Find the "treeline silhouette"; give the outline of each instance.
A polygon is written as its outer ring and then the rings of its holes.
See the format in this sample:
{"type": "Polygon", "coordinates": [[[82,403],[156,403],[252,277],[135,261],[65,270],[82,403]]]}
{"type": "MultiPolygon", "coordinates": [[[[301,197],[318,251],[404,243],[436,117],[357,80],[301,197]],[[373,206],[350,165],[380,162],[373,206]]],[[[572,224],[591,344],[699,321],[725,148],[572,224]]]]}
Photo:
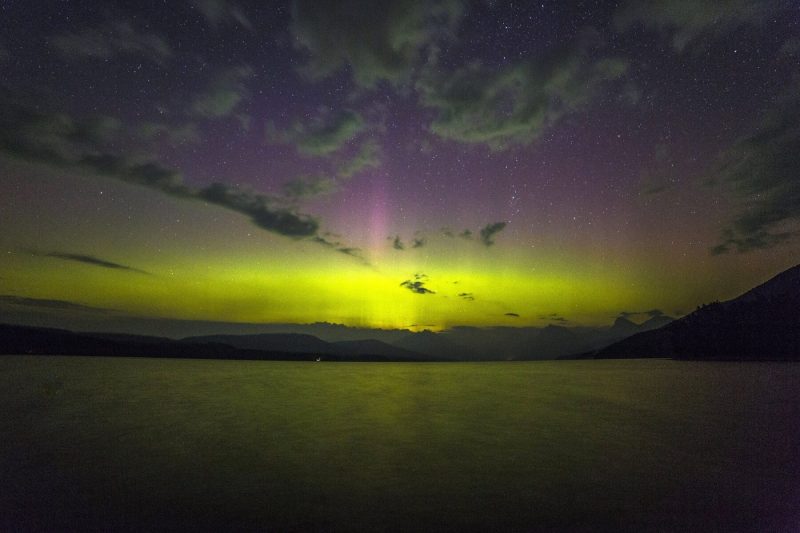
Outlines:
{"type": "Polygon", "coordinates": [[[666,357],[681,359],[725,360],[800,360],[800,265],[788,270],[737,298],[726,302],[717,301],[698,307],[693,313],[657,330],[638,334],[593,353],[585,354],[585,358],[621,358],[666,357]]]}
{"type": "Polygon", "coordinates": [[[674,323],[672,334],[675,358],[717,359],[756,359],[789,360],[800,358],[800,310],[796,293],[761,298],[757,301],[732,301],[727,303],[715,302],[702,306],[684,320],[674,323]]]}

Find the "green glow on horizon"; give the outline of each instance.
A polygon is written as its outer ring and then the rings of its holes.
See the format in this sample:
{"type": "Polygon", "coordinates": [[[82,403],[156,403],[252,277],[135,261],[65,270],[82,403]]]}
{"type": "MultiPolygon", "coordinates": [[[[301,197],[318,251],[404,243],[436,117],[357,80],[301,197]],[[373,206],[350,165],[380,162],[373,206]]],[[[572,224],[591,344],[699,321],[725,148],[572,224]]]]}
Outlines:
{"type": "MultiPolygon", "coordinates": [[[[626,270],[576,269],[564,261],[552,260],[546,268],[532,268],[520,259],[498,261],[498,256],[514,256],[513,251],[499,247],[470,255],[469,261],[451,261],[443,254],[422,258],[408,254],[385,258],[382,262],[367,267],[353,258],[312,244],[300,245],[289,242],[281,246],[280,261],[270,260],[272,251],[259,257],[243,255],[239,260],[203,257],[165,257],[162,262],[126,260],[151,274],[120,271],[14,254],[6,274],[15,281],[15,293],[35,298],[59,299],[136,316],[247,323],[272,322],[306,323],[324,321],[355,326],[385,328],[440,329],[457,325],[486,326],[525,326],[546,324],[545,316],[555,314],[568,318],[572,324],[593,325],[608,324],[621,309],[642,309],[656,295],[631,284],[626,270]],[[401,286],[402,281],[414,278],[417,273],[424,274],[423,285],[434,293],[417,294],[401,286]],[[461,298],[466,292],[475,300],[461,298]]],[[[658,283],[649,282],[642,285],[657,291],[658,283]]],[[[676,306],[682,296],[674,295],[676,306]]]]}

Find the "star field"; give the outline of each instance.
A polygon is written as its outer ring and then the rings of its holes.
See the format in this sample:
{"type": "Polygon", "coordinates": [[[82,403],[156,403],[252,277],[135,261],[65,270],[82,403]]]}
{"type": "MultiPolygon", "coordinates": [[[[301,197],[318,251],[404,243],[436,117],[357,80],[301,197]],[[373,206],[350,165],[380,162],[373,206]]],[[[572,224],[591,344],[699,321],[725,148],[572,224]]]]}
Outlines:
{"type": "Polygon", "coordinates": [[[444,0],[234,2],[222,0],[94,4],[13,0],[0,3],[0,96],[0,252],[0,310],[7,321],[121,329],[135,319],[271,323],[330,322],[369,327],[537,326],[566,321],[576,325],[608,324],[621,313],[653,308],[677,317],[706,302],[728,298],[797,263],[800,222],[800,8],[785,1],[515,2],[444,0]]]}

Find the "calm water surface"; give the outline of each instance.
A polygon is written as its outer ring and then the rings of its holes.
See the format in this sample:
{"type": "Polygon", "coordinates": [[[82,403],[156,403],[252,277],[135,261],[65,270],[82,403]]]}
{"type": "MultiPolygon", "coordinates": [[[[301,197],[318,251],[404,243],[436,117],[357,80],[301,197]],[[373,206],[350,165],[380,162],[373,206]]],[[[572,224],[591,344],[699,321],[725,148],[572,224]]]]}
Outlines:
{"type": "Polygon", "coordinates": [[[779,531],[800,531],[800,364],[675,362],[660,360],[446,364],[308,363],[0,356],[0,531],[86,530],[394,530],[779,531]]]}

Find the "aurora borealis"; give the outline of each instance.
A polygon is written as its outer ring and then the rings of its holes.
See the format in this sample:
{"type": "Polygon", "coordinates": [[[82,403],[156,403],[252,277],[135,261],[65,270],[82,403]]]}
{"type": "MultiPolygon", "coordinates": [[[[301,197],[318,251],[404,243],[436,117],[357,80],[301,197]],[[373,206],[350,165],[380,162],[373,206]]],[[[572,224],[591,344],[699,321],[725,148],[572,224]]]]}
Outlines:
{"type": "Polygon", "coordinates": [[[510,2],[439,0],[234,2],[225,0],[107,3],[6,0],[0,4],[0,311],[5,321],[96,327],[133,318],[260,323],[329,322],[361,327],[441,329],[457,325],[488,326],[600,325],[619,315],[659,310],[676,317],[705,302],[730,298],[797,263],[800,250],[800,10],[791,0],[658,0],[651,2],[510,2]]]}

